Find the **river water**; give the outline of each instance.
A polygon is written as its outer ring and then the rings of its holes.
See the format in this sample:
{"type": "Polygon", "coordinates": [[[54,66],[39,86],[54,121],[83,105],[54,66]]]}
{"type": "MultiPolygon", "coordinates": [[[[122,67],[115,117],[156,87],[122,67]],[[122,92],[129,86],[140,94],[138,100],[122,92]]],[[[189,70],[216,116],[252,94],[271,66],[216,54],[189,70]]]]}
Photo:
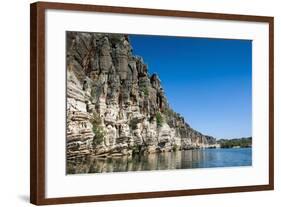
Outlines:
{"type": "Polygon", "coordinates": [[[88,158],[83,162],[79,164],[72,164],[68,163],[67,168],[67,174],[90,173],[121,172],[136,171],[164,170],[179,169],[204,168],[221,167],[246,166],[252,166],[252,148],[231,148],[229,149],[203,149],[180,151],[160,153],[143,155],[136,155],[129,157],[126,156],[114,158],[101,159],[93,158],[88,158]]]}

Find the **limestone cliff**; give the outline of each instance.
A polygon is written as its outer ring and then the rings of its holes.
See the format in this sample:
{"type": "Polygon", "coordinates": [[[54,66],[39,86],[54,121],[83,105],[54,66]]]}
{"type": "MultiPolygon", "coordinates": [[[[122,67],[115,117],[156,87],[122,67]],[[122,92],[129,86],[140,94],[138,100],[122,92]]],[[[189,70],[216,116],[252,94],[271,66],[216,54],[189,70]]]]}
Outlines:
{"type": "Polygon", "coordinates": [[[108,34],[73,32],[67,32],[67,55],[66,59],[67,63],[67,159],[70,160],[86,154],[90,154],[94,156],[116,156],[129,155],[133,153],[151,153],[156,152],[197,148],[212,147],[216,146],[216,141],[214,137],[204,135],[193,129],[185,122],[184,118],[170,108],[159,78],[156,74],[149,75],[148,67],[142,58],[133,54],[132,48],[129,40],[129,36],[117,34],[108,34]]]}

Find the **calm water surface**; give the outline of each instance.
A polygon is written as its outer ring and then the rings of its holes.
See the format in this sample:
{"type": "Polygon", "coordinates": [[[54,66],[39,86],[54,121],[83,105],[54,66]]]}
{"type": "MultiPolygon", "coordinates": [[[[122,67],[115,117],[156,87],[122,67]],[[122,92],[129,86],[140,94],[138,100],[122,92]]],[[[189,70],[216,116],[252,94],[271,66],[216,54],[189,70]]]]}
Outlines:
{"type": "Polygon", "coordinates": [[[162,170],[180,169],[201,168],[221,167],[242,166],[252,166],[252,148],[240,148],[236,149],[232,148],[233,149],[204,149],[169,152],[152,154],[144,155],[137,155],[129,157],[125,156],[116,158],[99,159],[95,158],[88,158],[83,162],[76,165],[68,163],[67,169],[69,174],[84,173],[118,172],[139,171],[162,170]]]}

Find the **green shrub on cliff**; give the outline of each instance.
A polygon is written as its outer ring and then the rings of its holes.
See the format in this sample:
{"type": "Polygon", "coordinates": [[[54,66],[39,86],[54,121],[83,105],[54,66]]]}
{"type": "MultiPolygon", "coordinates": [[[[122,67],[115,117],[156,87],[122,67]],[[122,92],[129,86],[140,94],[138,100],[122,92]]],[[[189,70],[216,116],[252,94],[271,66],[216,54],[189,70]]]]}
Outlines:
{"type": "Polygon", "coordinates": [[[174,151],[176,151],[180,148],[175,144],[173,144],[172,149],[174,151]]]}
{"type": "Polygon", "coordinates": [[[164,119],[161,113],[159,112],[156,113],[156,118],[157,126],[160,127],[163,125],[164,119]]]}
{"type": "Polygon", "coordinates": [[[148,96],[149,95],[149,91],[147,86],[146,87],[142,87],[140,90],[142,93],[143,91],[144,96],[148,96]]]}
{"type": "Polygon", "coordinates": [[[130,122],[130,126],[132,129],[133,130],[137,129],[137,124],[140,122],[136,119],[132,119],[130,122]]]}
{"type": "Polygon", "coordinates": [[[102,127],[100,126],[96,126],[94,124],[92,129],[95,135],[93,141],[93,145],[96,146],[102,143],[104,139],[105,133],[102,127]]]}
{"type": "Polygon", "coordinates": [[[101,125],[102,121],[99,115],[95,112],[93,112],[91,119],[90,117],[90,122],[94,125],[101,125]]]}
{"type": "Polygon", "coordinates": [[[93,141],[93,145],[94,147],[102,143],[104,139],[105,133],[103,127],[101,125],[101,118],[97,115],[99,114],[94,113],[90,121],[91,121],[92,125],[92,130],[95,135],[93,141]]]}

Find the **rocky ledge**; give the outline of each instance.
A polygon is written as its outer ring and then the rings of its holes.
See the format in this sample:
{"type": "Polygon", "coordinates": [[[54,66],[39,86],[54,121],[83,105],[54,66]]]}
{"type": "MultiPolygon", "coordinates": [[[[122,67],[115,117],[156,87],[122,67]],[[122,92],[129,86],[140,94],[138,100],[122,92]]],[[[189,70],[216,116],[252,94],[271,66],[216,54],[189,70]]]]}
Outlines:
{"type": "Polygon", "coordinates": [[[100,157],[106,157],[130,155],[134,153],[150,153],[199,148],[204,148],[217,147],[216,139],[210,136],[206,136],[190,127],[181,115],[175,112],[170,108],[159,78],[156,74],[149,75],[148,67],[142,58],[133,54],[132,48],[129,39],[128,35],[72,32],[67,32],[67,133],[67,158],[69,161],[80,158],[86,155],[90,155],[100,157]]]}

